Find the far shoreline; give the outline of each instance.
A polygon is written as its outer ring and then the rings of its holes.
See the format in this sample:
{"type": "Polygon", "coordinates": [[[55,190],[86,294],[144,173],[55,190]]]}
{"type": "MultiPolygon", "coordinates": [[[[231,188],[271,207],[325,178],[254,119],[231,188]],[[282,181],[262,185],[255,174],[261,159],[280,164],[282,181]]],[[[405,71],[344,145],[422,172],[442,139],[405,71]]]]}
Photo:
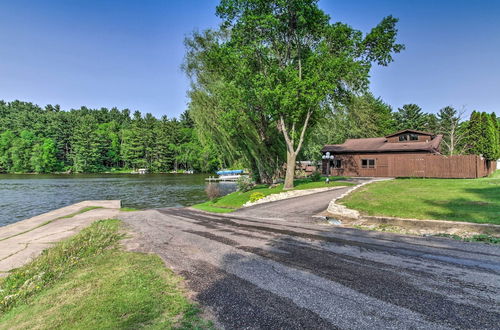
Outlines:
{"type": "Polygon", "coordinates": [[[0,173],[0,177],[2,175],[59,175],[63,176],[84,175],[100,175],[104,174],[123,175],[154,175],[161,174],[163,175],[168,174],[197,175],[208,175],[211,173],[206,172],[194,173],[172,172],[154,172],[142,174],[135,173],[129,172],[91,172],[69,173],[63,172],[41,173],[35,173],[31,172],[27,173],[19,172],[12,173],[0,173]]]}

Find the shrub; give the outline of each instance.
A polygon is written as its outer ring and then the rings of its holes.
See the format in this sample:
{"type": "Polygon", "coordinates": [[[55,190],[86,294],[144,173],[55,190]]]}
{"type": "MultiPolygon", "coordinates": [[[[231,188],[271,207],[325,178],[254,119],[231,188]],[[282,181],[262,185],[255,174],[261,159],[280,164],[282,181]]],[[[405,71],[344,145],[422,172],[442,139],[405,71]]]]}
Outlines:
{"type": "Polygon", "coordinates": [[[246,176],[242,176],[239,178],[238,179],[236,183],[237,183],[238,190],[242,192],[246,192],[250,190],[254,187],[254,184],[250,177],[246,176]]]}
{"type": "Polygon", "coordinates": [[[317,182],[321,180],[321,173],[317,171],[316,171],[312,173],[309,178],[312,180],[310,181],[317,182]]]}
{"type": "Polygon", "coordinates": [[[205,191],[209,199],[213,201],[219,197],[220,197],[220,190],[218,184],[212,183],[210,183],[206,186],[205,191]]]}
{"type": "Polygon", "coordinates": [[[263,193],[259,192],[255,192],[251,194],[249,198],[249,201],[252,202],[252,203],[265,197],[265,195],[263,193]]]}

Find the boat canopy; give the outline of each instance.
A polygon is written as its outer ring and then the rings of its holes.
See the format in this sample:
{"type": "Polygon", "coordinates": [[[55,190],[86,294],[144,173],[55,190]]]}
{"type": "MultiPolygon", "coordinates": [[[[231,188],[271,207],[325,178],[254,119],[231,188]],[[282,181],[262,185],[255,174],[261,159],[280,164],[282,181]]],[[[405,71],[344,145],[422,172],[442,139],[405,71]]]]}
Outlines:
{"type": "Polygon", "coordinates": [[[243,170],[225,170],[221,171],[217,171],[216,174],[219,175],[227,175],[242,174],[243,172],[243,170]]]}

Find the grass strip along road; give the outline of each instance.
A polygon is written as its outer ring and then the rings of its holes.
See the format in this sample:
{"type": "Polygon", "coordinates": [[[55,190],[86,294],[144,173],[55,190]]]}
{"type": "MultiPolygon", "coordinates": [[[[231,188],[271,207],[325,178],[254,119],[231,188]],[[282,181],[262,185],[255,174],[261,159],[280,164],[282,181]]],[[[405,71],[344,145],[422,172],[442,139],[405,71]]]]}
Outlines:
{"type": "MultiPolygon", "coordinates": [[[[256,192],[261,193],[266,196],[283,192],[283,184],[280,184],[274,187],[270,187],[267,185],[261,184],[256,186],[252,189],[245,192],[237,191],[214,200],[192,206],[201,210],[216,213],[227,213],[232,212],[242,207],[247,202],[250,200],[250,196],[256,192]]],[[[320,181],[313,181],[310,179],[298,179],[294,181],[294,190],[300,190],[320,188],[325,188],[339,186],[351,186],[354,184],[344,181],[339,181],[347,179],[344,177],[330,177],[330,181],[327,185],[325,178],[321,178],[320,181]]]]}
{"type": "Polygon", "coordinates": [[[0,281],[0,329],[34,328],[55,329],[136,328],[140,327],[153,328],[191,328],[211,326],[198,317],[198,309],[186,297],[180,285],[182,279],[166,268],[160,258],[154,255],[122,251],[119,246],[120,240],[124,237],[119,220],[105,220],[96,222],[70,239],[61,242],[52,248],[45,250],[42,255],[30,263],[14,271],[8,276],[0,281]]]}

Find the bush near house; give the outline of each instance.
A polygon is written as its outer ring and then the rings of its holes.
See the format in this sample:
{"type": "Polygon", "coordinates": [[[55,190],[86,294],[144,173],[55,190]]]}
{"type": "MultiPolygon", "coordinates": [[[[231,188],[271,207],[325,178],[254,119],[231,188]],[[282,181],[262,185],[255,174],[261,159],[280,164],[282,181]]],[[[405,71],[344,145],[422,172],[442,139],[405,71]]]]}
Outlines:
{"type": "Polygon", "coordinates": [[[249,201],[252,202],[252,203],[257,201],[265,197],[265,195],[261,192],[255,192],[251,194],[249,198],[249,201]]]}

